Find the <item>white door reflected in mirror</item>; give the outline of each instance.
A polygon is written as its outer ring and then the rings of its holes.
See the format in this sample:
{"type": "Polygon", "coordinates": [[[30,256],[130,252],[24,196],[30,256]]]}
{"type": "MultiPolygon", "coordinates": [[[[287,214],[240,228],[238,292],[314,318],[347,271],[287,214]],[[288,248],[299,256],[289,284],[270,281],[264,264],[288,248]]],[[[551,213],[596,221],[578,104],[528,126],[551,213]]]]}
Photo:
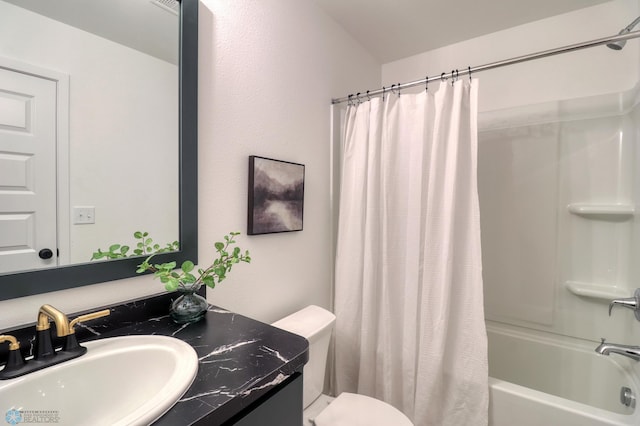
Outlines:
{"type": "Polygon", "coordinates": [[[56,266],[57,256],[38,256],[40,250],[49,249],[54,254],[57,248],[56,223],[56,82],[10,69],[0,69],[0,271],[10,272],[56,266]]]}

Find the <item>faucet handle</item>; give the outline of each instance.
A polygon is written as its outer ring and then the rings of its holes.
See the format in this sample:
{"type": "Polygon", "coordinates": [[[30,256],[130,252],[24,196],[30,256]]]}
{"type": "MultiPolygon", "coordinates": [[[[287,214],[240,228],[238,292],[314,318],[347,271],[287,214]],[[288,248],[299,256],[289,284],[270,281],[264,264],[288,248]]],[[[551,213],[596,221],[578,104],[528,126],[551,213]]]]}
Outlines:
{"type": "Polygon", "coordinates": [[[9,355],[4,369],[0,373],[0,379],[4,379],[6,374],[14,372],[23,368],[25,364],[25,361],[20,350],[20,344],[17,339],[13,336],[9,335],[0,335],[0,343],[7,342],[9,343],[9,355]]]}
{"type": "Polygon", "coordinates": [[[87,349],[79,345],[77,338],[75,334],[75,327],[78,323],[95,319],[110,315],[110,309],[106,309],[104,310],[95,312],[83,315],[77,317],[69,323],[70,332],[66,337],[63,346],[62,350],[66,352],[82,353],[86,352],[87,349]]]}
{"type": "Polygon", "coordinates": [[[20,348],[20,344],[17,339],[13,336],[9,335],[0,335],[0,343],[7,342],[9,343],[9,349],[10,351],[19,350],[20,348]]]}
{"type": "Polygon", "coordinates": [[[78,323],[95,319],[103,317],[110,315],[110,310],[108,309],[107,309],[87,314],[78,316],[69,323],[70,334],[75,334],[75,327],[78,323]]]}
{"type": "Polygon", "coordinates": [[[610,302],[609,307],[609,316],[611,316],[611,314],[612,310],[615,305],[619,305],[625,307],[635,310],[639,307],[638,300],[634,297],[630,297],[632,298],[627,298],[615,299],[610,302]]]}
{"type": "Polygon", "coordinates": [[[609,305],[609,316],[611,316],[611,313],[614,306],[617,305],[622,306],[634,310],[634,313],[637,320],[640,321],[640,288],[637,288],[634,293],[633,297],[617,299],[612,300],[609,305]]]}

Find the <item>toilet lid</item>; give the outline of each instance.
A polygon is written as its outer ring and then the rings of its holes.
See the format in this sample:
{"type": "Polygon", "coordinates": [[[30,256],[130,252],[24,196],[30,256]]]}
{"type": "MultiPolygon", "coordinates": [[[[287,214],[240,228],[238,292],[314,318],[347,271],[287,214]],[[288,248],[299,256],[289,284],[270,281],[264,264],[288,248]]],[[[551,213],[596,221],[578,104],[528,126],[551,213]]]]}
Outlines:
{"type": "Polygon", "coordinates": [[[367,396],[349,393],[346,392],[341,394],[314,419],[315,426],[413,426],[413,423],[401,412],[392,406],[379,400],[367,396]]]}

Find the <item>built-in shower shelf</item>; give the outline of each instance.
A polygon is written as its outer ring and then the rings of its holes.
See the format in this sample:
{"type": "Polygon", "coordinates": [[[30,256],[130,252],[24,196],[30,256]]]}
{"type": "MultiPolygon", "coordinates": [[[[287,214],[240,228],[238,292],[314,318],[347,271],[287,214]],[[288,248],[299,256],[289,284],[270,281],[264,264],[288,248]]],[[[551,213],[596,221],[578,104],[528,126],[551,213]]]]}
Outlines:
{"type": "Polygon", "coordinates": [[[581,282],[577,281],[566,281],[565,286],[571,293],[578,296],[609,301],[619,298],[625,298],[630,296],[630,291],[627,289],[621,289],[605,285],[581,282]]]}
{"type": "Polygon", "coordinates": [[[607,217],[616,218],[624,218],[633,216],[635,211],[635,206],[632,204],[596,204],[577,203],[573,204],[569,204],[568,207],[569,212],[576,215],[595,218],[607,217]]]}

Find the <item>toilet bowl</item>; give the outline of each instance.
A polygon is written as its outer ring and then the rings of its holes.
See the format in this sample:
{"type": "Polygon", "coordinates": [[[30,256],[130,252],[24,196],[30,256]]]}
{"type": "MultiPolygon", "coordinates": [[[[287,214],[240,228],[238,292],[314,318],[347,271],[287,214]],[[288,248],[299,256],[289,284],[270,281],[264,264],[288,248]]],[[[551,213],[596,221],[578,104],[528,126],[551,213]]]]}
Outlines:
{"type": "Polygon", "coordinates": [[[328,349],[335,319],[335,315],[328,311],[317,306],[311,305],[272,324],[273,326],[306,338],[309,342],[309,362],[304,366],[303,385],[303,401],[305,421],[305,425],[326,426],[413,426],[412,422],[401,412],[385,402],[367,396],[344,392],[333,399],[322,394],[324,383],[328,349]]]}

